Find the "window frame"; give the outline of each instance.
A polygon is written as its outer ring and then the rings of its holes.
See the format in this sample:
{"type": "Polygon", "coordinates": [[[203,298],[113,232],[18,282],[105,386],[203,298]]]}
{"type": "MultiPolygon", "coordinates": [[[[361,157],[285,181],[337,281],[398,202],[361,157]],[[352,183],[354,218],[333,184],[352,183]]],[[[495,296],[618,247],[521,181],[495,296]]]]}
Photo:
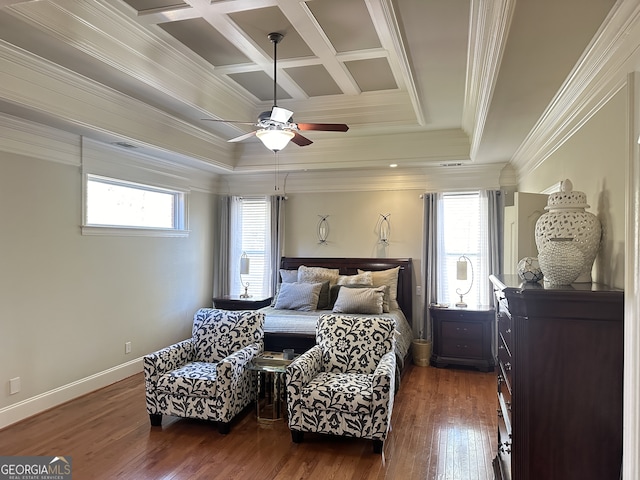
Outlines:
{"type": "Polygon", "coordinates": [[[234,296],[244,292],[243,283],[249,283],[249,294],[257,298],[260,297],[264,298],[273,295],[270,279],[271,275],[271,234],[270,230],[272,210],[269,196],[262,195],[231,196],[230,220],[229,265],[229,293],[234,296]],[[245,216],[241,205],[246,202],[259,203],[265,210],[263,229],[264,250],[253,250],[247,243],[252,243],[244,237],[243,221],[245,216]],[[251,272],[247,275],[240,275],[240,256],[245,252],[251,261],[251,272]],[[254,270],[260,263],[263,268],[259,271],[254,270]],[[255,258],[261,256],[261,260],[257,263],[255,258]],[[255,280],[261,278],[258,285],[255,280]],[[257,254],[262,251],[262,255],[257,254]]]}
{"type": "Polygon", "coordinates": [[[100,175],[85,173],[83,184],[83,217],[82,230],[83,234],[101,235],[100,234],[147,236],[188,236],[189,231],[186,227],[187,192],[173,188],[162,187],[148,183],[148,184],[100,175]],[[91,181],[140,190],[168,194],[173,197],[173,212],[172,219],[173,227],[169,228],[146,226],[90,223],[88,219],[88,188],[91,181]]]}
{"type": "MultiPolygon", "coordinates": [[[[488,285],[488,274],[486,280],[482,277],[484,257],[489,253],[482,250],[488,248],[485,241],[483,241],[483,235],[486,231],[487,226],[479,223],[477,227],[476,237],[478,242],[477,247],[473,252],[469,250],[458,252],[448,252],[444,246],[450,244],[444,236],[444,229],[438,239],[441,246],[439,257],[439,280],[437,297],[439,302],[455,305],[459,300],[459,295],[455,290],[460,287],[462,291],[466,291],[469,280],[460,282],[456,280],[455,275],[456,262],[461,255],[467,257],[472,264],[473,274],[473,283],[469,292],[464,295],[464,300],[470,307],[483,305],[483,288],[486,281],[488,285]],[[443,274],[444,270],[449,281],[445,283],[443,274]]],[[[473,190],[471,191],[447,192],[443,193],[440,217],[440,224],[438,228],[443,228],[447,220],[444,216],[444,203],[448,199],[459,198],[467,196],[477,199],[479,222],[485,221],[482,215],[484,211],[483,204],[483,199],[480,191],[473,190]]],[[[472,275],[470,268],[467,275],[472,275]]]]}
{"type": "Polygon", "coordinates": [[[162,237],[188,237],[190,233],[189,226],[189,211],[190,183],[184,172],[169,166],[159,159],[140,153],[124,150],[113,145],[82,137],[81,148],[82,161],[81,174],[81,211],[80,226],[82,235],[131,236],[162,237]],[[90,177],[102,178],[127,187],[140,187],[147,190],[175,193],[180,199],[178,204],[174,204],[174,228],[160,228],[150,227],[91,224],[87,222],[87,183],[90,177]]]}

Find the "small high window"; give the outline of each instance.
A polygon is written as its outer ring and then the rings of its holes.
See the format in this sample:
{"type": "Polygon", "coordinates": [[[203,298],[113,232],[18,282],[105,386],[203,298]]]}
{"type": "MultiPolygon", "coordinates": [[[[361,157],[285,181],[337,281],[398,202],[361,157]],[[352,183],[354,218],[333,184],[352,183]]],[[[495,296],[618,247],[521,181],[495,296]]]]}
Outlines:
{"type": "Polygon", "coordinates": [[[159,235],[168,234],[186,233],[185,226],[185,192],[95,175],[87,173],[85,187],[85,205],[83,233],[96,233],[95,231],[87,232],[86,229],[92,227],[101,228],[110,227],[116,229],[134,229],[152,231],[159,235]]]}

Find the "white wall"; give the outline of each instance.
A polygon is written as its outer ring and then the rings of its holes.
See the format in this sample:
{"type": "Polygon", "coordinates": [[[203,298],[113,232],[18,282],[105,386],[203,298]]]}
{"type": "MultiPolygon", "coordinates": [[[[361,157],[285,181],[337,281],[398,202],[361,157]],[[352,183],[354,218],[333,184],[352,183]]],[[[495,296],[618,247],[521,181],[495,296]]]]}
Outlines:
{"type": "Polygon", "coordinates": [[[627,147],[627,91],[625,87],[615,95],[571,137],[540,165],[536,169],[519,179],[518,190],[538,193],[568,177],[573,182],[574,190],[583,191],[587,196],[587,201],[591,208],[587,210],[597,215],[603,225],[603,236],[601,248],[594,265],[593,275],[594,281],[624,289],[625,211],[626,196],[625,191],[628,152],[627,147]]]}
{"type": "Polygon", "coordinates": [[[93,236],[81,235],[81,176],[78,141],[66,144],[61,139],[48,143],[52,151],[61,144],[68,153],[68,163],[58,163],[45,158],[16,153],[5,130],[0,131],[0,309],[0,427],[67,399],[141,370],[140,356],[189,336],[193,314],[198,307],[211,305],[213,260],[215,195],[193,190],[189,195],[189,225],[192,233],[186,238],[93,236]],[[9,395],[9,378],[21,377],[21,392],[9,395]],[[125,355],[124,342],[132,342],[132,353],[125,355]]]}

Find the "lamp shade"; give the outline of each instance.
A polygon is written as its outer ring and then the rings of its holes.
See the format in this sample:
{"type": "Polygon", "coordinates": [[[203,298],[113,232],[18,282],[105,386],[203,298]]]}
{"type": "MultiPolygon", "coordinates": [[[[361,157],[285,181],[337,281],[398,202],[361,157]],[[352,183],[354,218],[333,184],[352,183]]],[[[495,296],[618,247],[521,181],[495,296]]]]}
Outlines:
{"type": "Polygon", "coordinates": [[[249,274],[250,268],[250,258],[244,254],[243,255],[240,260],[240,273],[241,275],[245,275],[249,274]]]}
{"type": "Polygon", "coordinates": [[[467,261],[468,260],[464,259],[462,260],[458,260],[457,262],[456,279],[459,280],[467,280],[467,261]]]}
{"type": "Polygon", "coordinates": [[[286,147],[291,139],[296,135],[291,130],[269,129],[261,129],[256,132],[256,135],[267,148],[275,152],[282,150],[286,147]]]}

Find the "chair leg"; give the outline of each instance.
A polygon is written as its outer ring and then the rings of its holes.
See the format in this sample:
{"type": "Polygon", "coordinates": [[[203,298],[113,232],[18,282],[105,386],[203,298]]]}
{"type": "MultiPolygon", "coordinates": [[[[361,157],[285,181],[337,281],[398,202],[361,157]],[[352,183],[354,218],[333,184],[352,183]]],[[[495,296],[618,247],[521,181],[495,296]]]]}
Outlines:
{"type": "Polygon", "coordinates": [[[149,414],[151,426],[161,426],[162,420],[162,414],[149,414]]]}
{"type": "Polygon", "coordinates": [[[220,434],[225,435],[229,433],[230,431],[230,422],[220,422],[218,425],[218,430],[220,434]]]}
{"type": "Polygon", "coordinates": [[[373,442],[373,452],[377,454],[378,454],[382,453],[383,447],[383,440],[378,440],[374,439],[373,442]]]}
{"type": "Polygon", "coordinates": [[[304,433],[302,431],[292,430],[291,431],[292,441],[295,443],[301,443],[303,440],[304,433]]]}

